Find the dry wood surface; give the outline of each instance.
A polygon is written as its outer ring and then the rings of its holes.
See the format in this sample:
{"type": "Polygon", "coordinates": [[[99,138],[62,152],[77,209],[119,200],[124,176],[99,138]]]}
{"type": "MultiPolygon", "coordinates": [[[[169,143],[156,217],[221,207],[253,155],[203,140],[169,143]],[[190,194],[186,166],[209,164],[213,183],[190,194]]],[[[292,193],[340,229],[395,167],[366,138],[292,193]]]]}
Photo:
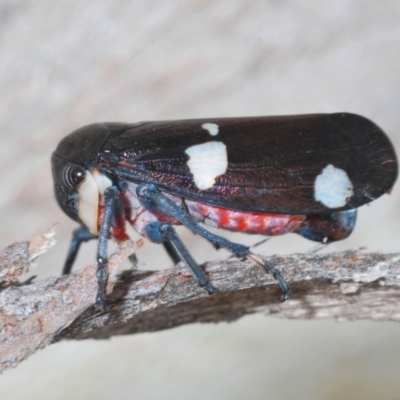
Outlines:
{"type": "Polygon", "coordinates": [[[108,338],[112,336],[160,330],[191,323],[233,321],[247,314],[262,313],[287,318],[315,319],[320,318],[334,318],[342,320],[373,319],[383,321],[400,321],[400,254],[364,253],[360,250],[325,254],[310,253],[268,257],[269,261],[280,268],[282,274],[291,285],[294,294],[284,304],[279,301],[281,293],[275,281],[260,268],[246,261],[233,258],[223,261],[207,263],[204,268],[219,292],[211,296],[197,286],[184,266],[180,264],[170,269],[158,271],[145,271],[134,269],[117,274],[117,266],[142,245],[141,241],[127,242],[110,257],[109,269],[110,277],[107,289],[107,311],[100,314],[93,311],[97,282],[93,265],[74,275],[17,283],[16,278],[34,268],[38,256],[54,245],[55,231],[53,227],[49,232],[30,241],[16,243],[3,250],[0,256],[0,371],[13,367],[40,348],[64,339],[108,338]]]}

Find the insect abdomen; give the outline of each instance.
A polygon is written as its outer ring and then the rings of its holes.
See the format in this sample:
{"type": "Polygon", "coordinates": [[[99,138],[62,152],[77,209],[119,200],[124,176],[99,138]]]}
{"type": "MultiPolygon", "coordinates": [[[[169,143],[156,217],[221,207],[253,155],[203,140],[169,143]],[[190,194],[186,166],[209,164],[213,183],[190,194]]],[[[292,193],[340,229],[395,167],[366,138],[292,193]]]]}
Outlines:
{"type": "Polygon", "coordinates": [[[306,215],[277,214],[258,212],[244,211],[240,211],[222,208],[188,200],[185,201],[188,211],[195,219],[210,226],[236,231],[257,234],[262,234],[272,236],[296,231],[306,219],[306,215]]]}

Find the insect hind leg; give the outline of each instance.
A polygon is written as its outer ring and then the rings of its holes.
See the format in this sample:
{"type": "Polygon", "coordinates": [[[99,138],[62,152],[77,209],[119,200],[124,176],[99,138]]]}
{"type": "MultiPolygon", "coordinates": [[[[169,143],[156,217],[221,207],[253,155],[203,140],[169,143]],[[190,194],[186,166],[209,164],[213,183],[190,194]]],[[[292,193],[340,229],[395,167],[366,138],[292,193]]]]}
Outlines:
{"type": "Polygon", "coordinates": [[[142,183],[137,188],[137,195],[144,205],[176,219],[193,232],[200,235],[215,245],[226,248],[239,257],[247,258],[255,264],[260,266],[270,273],[277,281],[283,293],[282,301],[287,300],[291,292],[290,288],[277,269],[257,255],[250,252],[248,247],[240,244],[234,243],[224,238],[210,232],[197,223],[193,218],[174,202],[158,190],[155,185],[142,183]]]}
{"type": "Polygon", "coordinates": [[[292,292],[289,286],[280,273],[273,265],[257,255],[249,252],[249,254],[245,257],[250,260],[255,264],[260,266],[266,270],[267,272],[271,274],[278,283],[283,293],[281,300],[283,302],[287,300],[292,292]]]}

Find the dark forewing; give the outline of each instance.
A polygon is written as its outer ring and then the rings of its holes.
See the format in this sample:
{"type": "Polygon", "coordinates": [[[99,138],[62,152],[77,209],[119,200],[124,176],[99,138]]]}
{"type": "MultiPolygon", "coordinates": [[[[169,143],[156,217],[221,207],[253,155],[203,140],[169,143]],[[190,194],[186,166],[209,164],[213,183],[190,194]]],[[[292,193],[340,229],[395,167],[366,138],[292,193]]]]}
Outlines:
{"type": "MultiPolygon", "coordinates": [[[[243,210],[252,210],[281,213],[319,213],[351,209],[372,201],[391,189],[397,176],[397,161],[392,145],[382,130],[369,120],[353,114],[340,113],[291,116],[214,119],[150,122],[135,125],[121,134],[110,139],[102,149],[100,164],[103,169],[111,171],[120,178],[131,181],[153,183],[166,191],[206,203],[243,210]],[[200,188],[188,163],[188,148],[209,142],[220,142],[226,147],[228,165],[225,172],[215,177],[215,183],[205,189],[200,188]],[[328,206],[314,197],[316,180],[328,166],[344,171],[350,180],[352,187],[351,196],[347,197],[343,205],[328,206]]],[[[221,154],[221,146],[220,151],[209,157],[207,164],[216,161],[221,154]]]]}

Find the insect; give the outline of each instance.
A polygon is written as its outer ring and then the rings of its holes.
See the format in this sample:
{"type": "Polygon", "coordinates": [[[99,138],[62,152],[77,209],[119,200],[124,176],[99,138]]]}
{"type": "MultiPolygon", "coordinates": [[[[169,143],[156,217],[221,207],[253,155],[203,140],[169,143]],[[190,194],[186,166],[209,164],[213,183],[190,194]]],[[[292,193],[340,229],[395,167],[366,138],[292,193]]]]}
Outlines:
{"type": "Polygon", "coordinates": [[[100,310],[104,305],[104,289],[107,279],[107,244],[109,237],[119,242],[129,239],[124,227],[128,221],[141,235],[157,243],[163,243],[174,261],[183,261],[190,270],[195,280],[211,295],[216,289],[175,232],[174,225],[181,224],[218,246],[227,248],[238,257],[249,259],[273,275],[283,292],[283,300],[287,299],[291,290],[277,269],[243,245],[232,242],[208,231],[203,225],[257,234],[274,235],[294,232],[314,241],[329,242],[346,238],[354,228],[357,208],[376,199],[392,189],[398,173],[397,159],[392,145],[382,130],[367,118],[347,113],[285,116],[198,119],[174,121],[144,122],[134,124],[114,123],[100,123],[88,125],[73,132],[61,141],[52,156],[52,168],[57,201],[67,215],[82,225],[74,231],[63,273],[69,273],[82,242],[98,237],[97,265],[98,289],[96,304],[100,310]]]}

